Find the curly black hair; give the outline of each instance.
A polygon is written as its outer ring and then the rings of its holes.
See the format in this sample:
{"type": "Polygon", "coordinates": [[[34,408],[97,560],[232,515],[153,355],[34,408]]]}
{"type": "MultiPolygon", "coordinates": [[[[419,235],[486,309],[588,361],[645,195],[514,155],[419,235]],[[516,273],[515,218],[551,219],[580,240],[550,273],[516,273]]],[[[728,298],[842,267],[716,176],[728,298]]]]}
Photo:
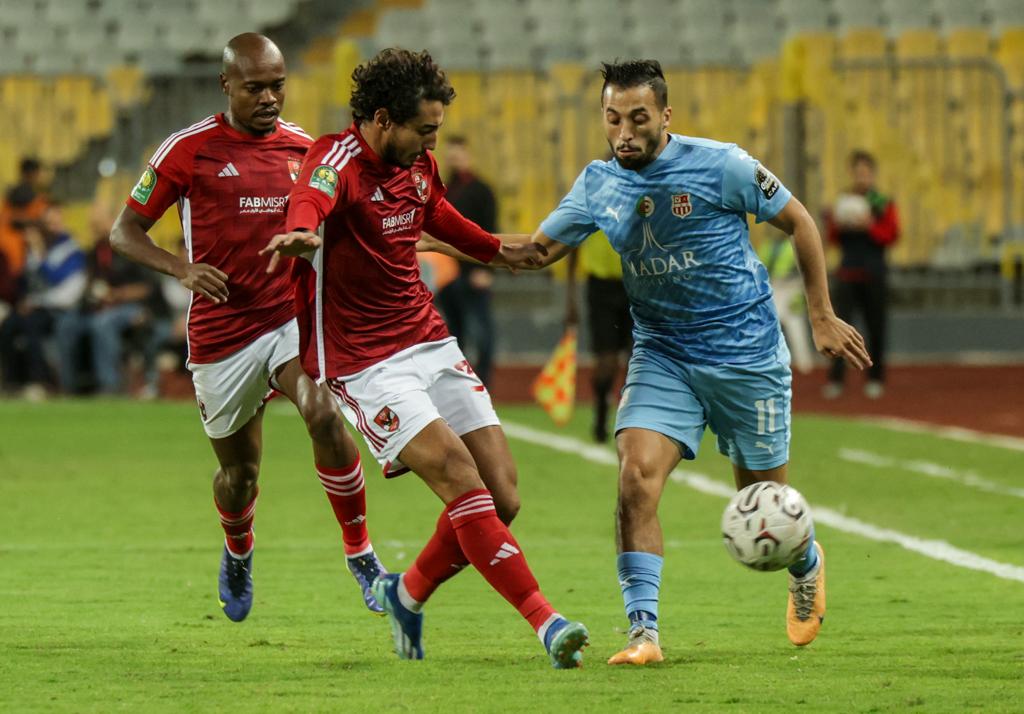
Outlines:
{"type": "Polygon", "coordinates": [[[606,89],[609,85],[621,88],[630,88],[643,85],[649,86],[653,90],[658,108],[663,109],[668,105],[668,92],[667,85],[661,65],[657,60],[649,59],[640,60],[616,61],[612,63],[602,63],[601,73],[604,80],[602,88],[602,98],[606,89]]]}
{"type": "Polygon", "coordinates": [[[372,119],[378,109],[386,109],[391,120],[397,124],[403,124],[419,114],[419,103],[424,99],[440,101],[447,107],[455,97],[455,93],[445,73],[435,62],[428,51],[414,52],[397,48],[389,48],[381,51],[372,59],[356,68],[352,73],[353,89],[350,104],[354,119],[359,122],[372,119]]]}

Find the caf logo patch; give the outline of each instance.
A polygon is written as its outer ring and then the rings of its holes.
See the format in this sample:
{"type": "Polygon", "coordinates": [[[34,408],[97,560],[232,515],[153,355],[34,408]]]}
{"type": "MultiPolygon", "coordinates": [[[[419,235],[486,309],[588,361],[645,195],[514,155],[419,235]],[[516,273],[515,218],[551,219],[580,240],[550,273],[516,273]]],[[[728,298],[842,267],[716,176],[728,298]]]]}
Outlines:
{"type": "Polygon", "coordinates": [[[645,195],[638,200],[635,207],[637,214],[643,218],[648,218],[653,214],[655,207],[655,201],[650,197],[645,195]]]}
{"type": "Polygon", "coordinates": [[[764,168],[761,164],[757,164],[755,170],[755,181],[766,199],[769,200],[774,196],[780,186],[780,182],[771,172],[764,168]]]}
{"type": "Polygon", "coordinates": [[[426,203],[429,197],[429,185],[423,175],[420,171],[414,171],[411,176],[416,191],[421,202],[426,203]]]}
{"type": "Polygon", "coordinates": [[[148,166],[131,192],[131,197],[141,204],[145,205],[149,199],[157,182],[157,177],[152,167],[148,166]]]}
{"type": "Polygon", "coordinates": [[[301,165],[300,159],[293,157],[288,157],[287,160],[288,169],[293,183],[297,181],[300,175],[301,165]]]}
{"type": "Polygon", "coordinates": [[[671,198],[672,202],[671,210],[674,215],[681,219],[687,217],[692,211],[692,205],[689,192],[681,194],[673,194],[671,198]]]}
{"type": "Polygon", "coordinates": [[[338,176],[337,172],[332,166],[324,164],[319,166],[314,170],[309,182],[310,186],[333,198],[336,192],[338,181],[338,176]]]}
{"type": "Polygon", "coordinates": [[[374,422],[381,428],[388,432],[395,432],[399,428],[400,422],[398,415],[393,412],[390,408],[385,406],[378,413],[374,418],[374,422]]]}

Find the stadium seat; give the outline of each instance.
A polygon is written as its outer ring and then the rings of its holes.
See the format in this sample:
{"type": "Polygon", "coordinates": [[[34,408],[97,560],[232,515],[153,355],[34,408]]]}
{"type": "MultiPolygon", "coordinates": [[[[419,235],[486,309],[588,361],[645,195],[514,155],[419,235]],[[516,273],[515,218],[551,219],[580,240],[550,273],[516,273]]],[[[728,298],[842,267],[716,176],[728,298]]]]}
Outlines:
{"type": "Polygon", "coordinates": [[[931,0],[885,0],[883,7],[883,12],[887,19],[890,32],[895,35],[907,30],[934,27],[935,23],[934,7],[931,0]]]}
{"type": "Polygon", "coordinates": [[[1024,27],[1024,4],[1016,0],[985,0],[991,16],[994,29],[999,32],[1009,28],[1017,28],[1024,27]]]}
{"type": "Polygon", "coordinates": [[[957,29],[966,29],[987,28],[989,19],[984,2],[964,2],[960,0],[934,0],[935,14],[940,23],[947,32],[957,29]]]}
{"type": "Polygon", "coordinates": [[[926,29],[913,29],[904,31],[896,37],[894,45],[897,56],[903,58],[937,58],[941,55],[942,50],[939,36],[935,31],[926,29]]]}
{"type": "Polygon", "coordinates": [[[880,29],[859,28],[851,30],[840,36],[838,47],[840,57],[844,59],[874,59],[883,58],[888,50],[888,41],[880,29]]]}
{"type": "Polygon", "coordinates": [[[987,29],[964,27],[950,27],[946,39],[946,51],[949,56],[956,58],[979,57],[992,57],[992,39],[987,29]]]}
{"type": "Polygon", "coordinates": [[[883,18],[881,0],[859,0],[851,2],[837,2],[834,6],[839,31],[844,34],[852,30],[881,27],[883,18]]]}
{"type": "Polygon", "coordinates": [[[1013,88],[1018,90],[1024,88],[1024,28],[1003,31],[998,40],[996,57],[1007,75],[1008,80],[1013,88]]]}
{"type": "Polygon", "coordinates": [[[421,49],[426,39],[425,32],[425,19],[419,10],[397,9],[382,13],[379,17],[375,35],[375,43],[378,48],[394,46],[406,47],[412,49],[421,49]]]}
{"type": "Polygon", "coordinates": [[[808,32],[819,32],[828,28],[831,21],[831,3],[826,0],[780,0],[779,9],[779,16],[787,36],[794,34],[808,32]]]}

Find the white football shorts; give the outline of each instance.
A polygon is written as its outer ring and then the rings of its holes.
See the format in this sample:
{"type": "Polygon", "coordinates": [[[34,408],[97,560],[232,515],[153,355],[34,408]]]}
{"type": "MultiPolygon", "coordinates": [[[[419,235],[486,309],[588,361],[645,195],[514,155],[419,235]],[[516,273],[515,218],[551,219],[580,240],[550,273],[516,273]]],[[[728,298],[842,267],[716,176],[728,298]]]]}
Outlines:
{"type": "Polygon", "coordinates": [[[444,419],[455,434],[461,436],[481,428],[500,424],[486,388],[474,372],[452,336],[443,340],[415,345],[353,375],[328,380],[328,385],[337,398],[347,420],[356,426],[381,466],[386,477],[396,476],[409,470],[398,459],[400,452],[422,429],[438,418],[444,419]]]}
{"type": "Polygon", "coordinates": [[[192,376],[205,431],[211,439],[225,438],[236,432],[255,416],[273,391],[272,378],[277,369],[299,355],[299,333],[296,319],[292,320],[261,336],[246,346],[217,362],[205,364],[187,364],[192,376]]]}

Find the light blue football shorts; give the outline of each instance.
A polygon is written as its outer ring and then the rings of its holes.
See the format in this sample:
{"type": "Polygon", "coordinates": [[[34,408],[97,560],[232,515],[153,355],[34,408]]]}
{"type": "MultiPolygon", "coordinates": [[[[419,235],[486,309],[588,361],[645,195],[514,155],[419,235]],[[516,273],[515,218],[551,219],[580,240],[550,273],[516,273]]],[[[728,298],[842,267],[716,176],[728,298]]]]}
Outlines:
{"type": "Polygon", "coordinates": [[[684,458],[690,460],[696,457],[705,428],[709,426],[717,436],[719,451],[738,466],[753,470],[767,470],[786,464],[789,456],[792,380],[789,351],[780,334],[779,344],[773,356],[753,363],[708,365],[686,363],[661,351],[638,346],[631,357],[617,415],[616,432],[628,428],[641,428],[661,433],[676,442],[684,458]]]}

